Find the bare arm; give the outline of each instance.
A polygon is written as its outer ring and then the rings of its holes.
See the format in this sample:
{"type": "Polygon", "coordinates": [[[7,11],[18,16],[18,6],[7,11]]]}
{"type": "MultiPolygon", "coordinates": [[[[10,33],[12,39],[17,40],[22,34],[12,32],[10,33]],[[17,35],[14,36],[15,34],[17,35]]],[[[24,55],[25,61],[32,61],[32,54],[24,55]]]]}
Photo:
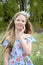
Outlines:
{"type": "MultiPolygon", "coordinates": [[[[8,65],[8,60],[10,56],[9,52],[10,50],[10,48],[5,49],[7,48],[5,46],[4,51],[4,65],[8,65]]],[[[7,40],[9,37],[9,36],[5,39],[7,40]]]]}
{"type": "Polygon", "coordinates": [[[32,50],[32,46],[31,42],[28,42],[28,43],[24,40],[22,36],[20,36],[20,40],[23,48],[27,55],[30,55],[32,50]]]}
{"type": "Polygon", "coordinates": [[[9,53],[9,49],[8,47],[4,53],[4,65],[8,65],[8,60],[10,56],[9,53]]]}
{"type": "Polygon", "coordinates": [[[30,55],[32,50],[32,47],[31,42],[26,42],[24,39],[24,37],[28,37],[30,35],[26,34],[28,35],[23,35],[24,29],[25,31],[25,25],[24,27],[18,35],[19,38],[21,42],[23,48],[27,55],[30,55]]]}

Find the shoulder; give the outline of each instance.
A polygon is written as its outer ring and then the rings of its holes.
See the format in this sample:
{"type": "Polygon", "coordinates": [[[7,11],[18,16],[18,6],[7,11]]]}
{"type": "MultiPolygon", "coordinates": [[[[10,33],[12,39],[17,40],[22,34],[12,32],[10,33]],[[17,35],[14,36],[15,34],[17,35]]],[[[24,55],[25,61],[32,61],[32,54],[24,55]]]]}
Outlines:
{"type": "Polygon", "coordinates": [[[7,40],[10,44],[11,40],[11,36],[7,36],[5,39],[6,42],[7,40]]]}
{"type": "Polygon", "coordinates": [[[31,37],[31,34],[24,34],[25,36],[25,38],[31,37]]]}
{"type": "Polygon", "coordinates": [[[6,40],[10,38],[10,36],[8,36],[5,38],[6,40]]]}
{"type": "Polygon", "coordinates": [[[7,46],[10,42],[9,40],[10,36],[7,36],[3,42],[3,46],[7,46]]]}
{"type": "Polygon", "coordinates": [[[25,39],[27,39],[27,41],[34,42],[36,41],[34,37],[30,34],[25,34],[25,39]]]}

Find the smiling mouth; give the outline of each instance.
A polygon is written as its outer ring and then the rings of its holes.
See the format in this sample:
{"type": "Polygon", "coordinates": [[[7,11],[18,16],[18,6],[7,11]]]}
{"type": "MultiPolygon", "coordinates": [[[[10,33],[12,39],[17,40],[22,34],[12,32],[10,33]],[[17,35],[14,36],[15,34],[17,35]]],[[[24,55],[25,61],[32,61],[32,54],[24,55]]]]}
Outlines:
{"type": "Polygon", "coordinates": [[[18,25],[18,26],[23,27],[23,25],[19,24],[18,25]]]}

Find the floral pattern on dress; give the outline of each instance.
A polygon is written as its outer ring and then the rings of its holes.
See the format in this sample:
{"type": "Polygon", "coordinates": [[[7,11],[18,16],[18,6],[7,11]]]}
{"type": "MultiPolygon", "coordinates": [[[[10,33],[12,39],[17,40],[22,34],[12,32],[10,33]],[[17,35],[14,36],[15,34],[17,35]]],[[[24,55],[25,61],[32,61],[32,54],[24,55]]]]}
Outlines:
{"type": "MultiPolygon", "coordinates": [[[[20,43],[20,40],[16,40],[14,45],[11,54],[14,59],[14,60],[16,64],[11,64],[11,65],[16,65],[17,64],[17,65],[33,65],[32,61],[30,59],[26,54],[23,49],[21,43],[20,43]]],[[[29,39],[25,38],[26,42],[30,41],[29,39]]],[[[9,61],[13,59],[11,58],[9,61]]],[[[9,64],[10,65],[10,64],[9,64]]]]}
{"type": "MultiPolygon", "coordinates": [[[[22,47],[20,40],[15,40],[14,45],[11,52],[10,51],[11,56],[8,60],[8,65],[33,65],[32,61],[30,60],[29,55],[28,57],[22,47]]],[[[30,38],[25,38],[25,41],[28,42],[34,42],[36,40],[32,37],[28,37],[30,38]]],[[[7,41],[6,46],[8,43],[7,41]]],[[[5,43],[2,44],[5,45],[5,43]]]]}

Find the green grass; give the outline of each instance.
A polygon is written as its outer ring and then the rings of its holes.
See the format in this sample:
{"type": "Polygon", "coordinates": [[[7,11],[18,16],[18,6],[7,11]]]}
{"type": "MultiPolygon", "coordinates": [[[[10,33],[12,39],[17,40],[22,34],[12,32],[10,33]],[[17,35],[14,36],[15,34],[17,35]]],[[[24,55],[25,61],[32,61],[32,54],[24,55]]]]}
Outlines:
{"type": "MultiPolygon", "coordinates": [[[[32,35],[36,40],[36,42],[32,43],[32,55],[31,53],[30,57],[34,65],[43,65],[43,32],[41,33],[33,33],[33,35],[32,35]],[[39,53],[36,52],[41,52],[39,53]]],[[[0,47],[0,65],[3,65],[3,49],[4,48],[0,47]]],[[[0,35],[1,36],[2,35],[3,36],[2,32],[0,35]]]]}
{"type": "Polygon", "coordinates": [[[43,57],[41,56],[34,56],[36,55],[30,57],[34,65],[43,65],[43,57]]]}
{"type": "Polygon", "coordinates": [[[32,50],[33,54],[37,55],[35,54],[39,51],[41,56],[43,56],[43,33],[34,33],[33,36],[36,40],[37,41],[32,44],[33,46],[32,45],[33,48],[33,52],[32,50]]]}
{"type": "Polygon", "coordinates": [[[3,65],[3,49],[4,48],[0,47],[0,65],[3,65]]]}
{"type": "Polygon", "coordinates": [[[43,65],[43,32],[41,33],[34,33],[33,36],[36,40],[37,41],[33,43],[32,46],[32,53],[30,57],[32,60],[34,65],[43,65]],[[38,52],[38,53],[37,54],[37,52],[38,52]]]}

